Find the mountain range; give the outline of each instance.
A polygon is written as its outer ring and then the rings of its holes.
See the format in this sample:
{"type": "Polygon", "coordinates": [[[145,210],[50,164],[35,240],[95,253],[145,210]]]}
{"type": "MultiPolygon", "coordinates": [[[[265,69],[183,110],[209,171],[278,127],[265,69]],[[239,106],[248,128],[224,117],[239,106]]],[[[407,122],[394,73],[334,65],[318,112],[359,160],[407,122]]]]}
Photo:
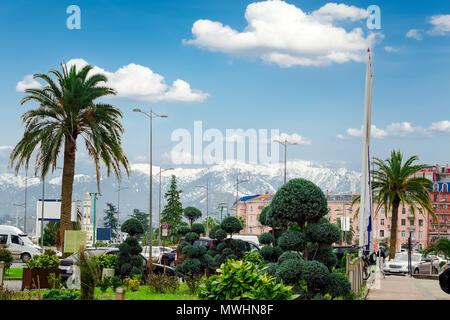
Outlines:
{"type": "MultiPolygon", "coordinates": [[[[283,184],[284,174],[284,164],[251,164],[234,161],[229,161],[203,168],[177,167],[161,174],[162,200],[164,206],[164,194],[169,187],[172,174],[176,176],[178,189],[183,191],[181,197],[183,207],[194,206],[200,209],[206,216],[206,189],[197,186],[206,186],[207,180],[209,187],[209,215],[215,217],[219,215],[218,204],[223,202],[227,204],[231,213],[231,207],[236,200],[236,180],[239,175],[239,181],[248,180],[239,184],[239,197],[252,194],[274,193],[283,184]]],[[[336,193],[354,193],[359,189],[360,173],[344,168],[336,168],[331,165],[302,160],[293,160],[287,162],[287,179],[304,178],[313,182],[325,192],[336,193]]],[[[135,208],[148,212],[149,196],[149,164],[132,164],[130,177],[122,179],[120,195],[120,220],[124,221],[135,208]]],[[[15,175],[11,173],[1,173],[0,178],[0,218],[7,216],[15,220],[17,214],[20,220],[24,213],[24,208],[13,204],[23,204],[25,197],[25,177],[15,175]]],[[[97,203],[97,215],[100,219],[107,202],[111,202],[117,207],[119,183],[115,177],[101,176],[101,195],[97,203]]],[[[29,178],[27,184],[27,232],[33,232],[35,221],[31,217],[36,215],[36,201],[42,197],[42,184],[38,178],[29,178]]],[[[96,179],[95,174],[88,174],[78,173],[75,177],[74,184],[73,199],[83,200],[87,192],[97,192],[96,179]]],[[[61,176],[55,176],[48,179],[45,184],[45,199],[56,199],[60,197],[61,187],[61,176]]],[[[154,222],[158,212],[159,194],[159,167],[153,166],[153,202],[154,222]]]]}

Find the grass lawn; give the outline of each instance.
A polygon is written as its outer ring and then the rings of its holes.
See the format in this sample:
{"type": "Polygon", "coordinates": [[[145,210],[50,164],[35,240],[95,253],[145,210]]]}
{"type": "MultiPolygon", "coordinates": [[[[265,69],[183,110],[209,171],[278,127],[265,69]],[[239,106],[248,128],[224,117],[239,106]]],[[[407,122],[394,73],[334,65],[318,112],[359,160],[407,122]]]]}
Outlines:
{"type": "MultiPolygon", "coordinates": [[[[165,294],[154,293],[150,292],[148,286],[141,286],[139,290],[134,292],[132,291],[126,291],[125,296],[125,300],[196,300],[200,299],[196,296],[190,296],[189,289],[185,283],[180,284],[176,294],[165,293],[165,294]]],[[[103,300],[114,300],[115,294],[111,288],[110,288],[103,294],[98,286],[95,290],[95,295],[96,299],[103,300]]]]}
{"type": "Polygon", "coordinates": [[[9,268],[5,273],[5,278],[22,278],[23,272],[23,268],[9,268]]]}

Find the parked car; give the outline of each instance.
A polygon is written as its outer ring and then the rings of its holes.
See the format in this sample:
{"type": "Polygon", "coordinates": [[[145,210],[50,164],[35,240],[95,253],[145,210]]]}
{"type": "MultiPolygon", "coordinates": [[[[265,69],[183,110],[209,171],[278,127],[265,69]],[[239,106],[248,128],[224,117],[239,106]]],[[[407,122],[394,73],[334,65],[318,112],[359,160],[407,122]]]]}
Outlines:
{"type": "MultiPolygon", "coordinates": [[[[243,235],[239,234],[237,235],[233,235],[232,238],[234,239],[238,239],[251,243],[256,244],[259,248],[259,241],[258,236],[254,235],[243,235]]],[[[229,234],[227,238],[229,238],[231,237],[229,234]]]]}
{"type": "Polygon", "coordinates": [[[422,256],[420,261],[419,263],[415,265],[414,269],[412,269],[414,274],[428,274],[430,273],[430,269],[431,267],[432,274],[438,274],[440,268],[439,264],[440,262],[438,258],[434,256],[435,257],[431,256],[424,257],[422,256]]]}
{"type": "Polygon", "coordinates": [[[439,283],[442,290],[448,294],[450,294],[450,263],[446,263],[442,268],[439,274],[439,283]]]}
{"type": "MultiPolygon", "coordinates": [[[[168,247],[160,246],[152,246],[152,259],[154,263],[159,263],[161,256],[163,252],[168,252],[172,251],[172,249],[168,247]]],[[[147,257],[149,254],[149,246],[144,246],[143,249],[142,254],[147,257]]]]}
{"type": "Polygon", "coordinates": [[[175,267],[176,249],[171,249],[171,251],[169,252],[163,252],[161,255],[159,263],[165,265],[169,266],[174,268],[175,267]]]}
{"type": "MultiPolygon", "coordinates": [[[[61,280],[65,281],[72,275],[73,271],[73,266],[75,262],[78,258],[78,251],[70,256],[64,259],[60,260],[60,264],[59,268],[61,271],[61,280]]],[[[116,248],[110,248],[105,247],[101,248],[89,248],[85,249],[86,254],[91,255],[97,256],[103,254],[109,254],[118,255],[120,251],[116,248]]],[[[154,268],[153,273],[160,274],[164,273],[164,265],[153,263],[154,268]]],[[[141,254],[141,256],[144,260],[144,277],[148,276],[145,266],[148,260],[145,256],[141,254]]],[[[166,267],[166,274],[173,276],[175,273],[172,267],[166,267]]]]}
{"type": "Polygon", "coordinates": [[[29,260],[35,255],[39,255],[43,252],[42,248],[34,244],[27,236],[28,235],[18,228],[13,226],[4,225],[0,225],[0,244],[7,245],[7,248],[11,253],[14,259],[18,260],[19,259],[25,263],[29,260]]]}
{"type": "MultiPolygon", "coordinates": [[[[408,254],[404,252],[396,253],[395,258],[386,262],[383,269],[384,273],[401,274],[408,274],[408,254]]],[[[419,254],[411,254],[411,267],[412,273],[421,261],[423,255],[419,254]]]]}

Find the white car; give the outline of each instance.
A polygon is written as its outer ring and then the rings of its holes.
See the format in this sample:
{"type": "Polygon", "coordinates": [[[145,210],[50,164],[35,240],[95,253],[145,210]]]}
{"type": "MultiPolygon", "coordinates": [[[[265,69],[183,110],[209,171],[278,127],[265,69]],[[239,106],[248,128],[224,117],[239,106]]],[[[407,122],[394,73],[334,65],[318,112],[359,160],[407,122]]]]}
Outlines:
{"type": "MultiPolygon", "coordinates": [[[[162,253],[167,252],[165,253],[170,252],[174,250],[168,247],[158,246],[152,246],[152,261],[155,263],[159,263],[162,253]]],[[[142,252],[140,253],[146,257],[148,257],[149,253],[149,246],[144,246],[142,252]]]]}
{"type": "Polygon", "coordinates": [[[25,263],[29,260],[35,255],[39,255],[44,251],[40,247],[34,244],[33,243],[22,230],[13,226],[0,225],[0,244],[7,245],[7,250],[9,250],[15,259],[19,259],[25,263]]]}
{"type": "MultiPolygon", "coordinates": [[[[386,261],[383,270],[385,273],[400,274],[407,274],[408,272],[408,254],[404,252],[400,252],[402,253],[396,253],[396,257],[392,260],[386,261]]],[[[411,254],[411,269],[414,273],[414,271],[416,267],[421,261],[422,255],[420,254],[411,254]]]]}

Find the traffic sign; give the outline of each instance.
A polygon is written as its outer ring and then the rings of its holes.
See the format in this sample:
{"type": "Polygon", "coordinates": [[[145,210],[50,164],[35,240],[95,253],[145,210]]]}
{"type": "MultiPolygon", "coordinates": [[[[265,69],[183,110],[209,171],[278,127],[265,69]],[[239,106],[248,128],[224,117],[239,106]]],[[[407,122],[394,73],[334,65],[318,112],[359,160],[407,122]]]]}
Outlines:
{"type": "Polygon", "coordinates": [[[167,228],[168,230],[168,226],[167,222],[165,222],[162,224],[162,228],[166,230],[167,228]]]}
{"type": "Polygon", "coordinates": [[[163,237],[167,237],[168,233],[168,230],[167,229],[163,229],[162,231],[162,235],[163,237]]]}

